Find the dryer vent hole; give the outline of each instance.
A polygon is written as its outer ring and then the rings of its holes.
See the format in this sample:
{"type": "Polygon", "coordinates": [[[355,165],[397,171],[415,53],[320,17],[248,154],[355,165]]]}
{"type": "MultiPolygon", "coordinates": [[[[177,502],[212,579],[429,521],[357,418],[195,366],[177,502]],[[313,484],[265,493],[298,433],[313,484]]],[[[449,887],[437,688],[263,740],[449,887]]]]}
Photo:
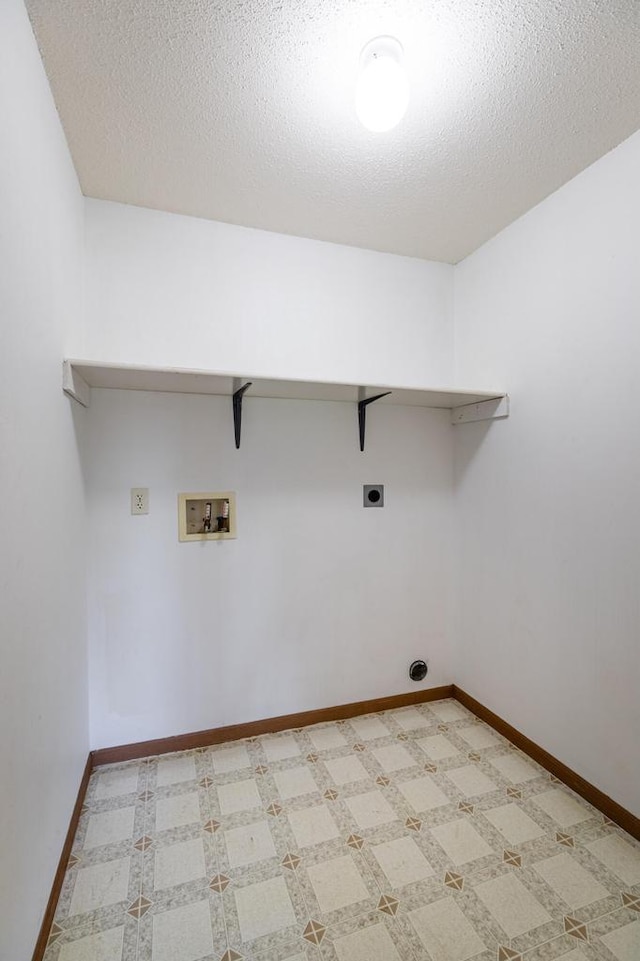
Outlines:
{"type": "Polygon", "coordinates": [[[410,665],[409,672],[409,676],[411,680],[418,682],[423,680],[427,675],[428,670],[426,662],[423,660],[416,660],[410,665]]]}

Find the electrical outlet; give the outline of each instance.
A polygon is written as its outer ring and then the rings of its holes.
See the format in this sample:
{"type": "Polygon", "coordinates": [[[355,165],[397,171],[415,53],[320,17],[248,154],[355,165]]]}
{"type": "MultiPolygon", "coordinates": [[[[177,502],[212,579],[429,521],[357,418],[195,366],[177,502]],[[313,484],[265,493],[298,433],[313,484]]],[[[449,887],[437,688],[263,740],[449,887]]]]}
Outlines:
{"type": "Polygon", "coordinates": [[[363,485],[363,507],[373,507],[382,508],[384,505],[384,485],[363,485]]]}
{"type": "Polygon", "coordinates": [[[149,492],[148,488],[131,488],[131,515],[141,515],[149,513],[149,492]]]}

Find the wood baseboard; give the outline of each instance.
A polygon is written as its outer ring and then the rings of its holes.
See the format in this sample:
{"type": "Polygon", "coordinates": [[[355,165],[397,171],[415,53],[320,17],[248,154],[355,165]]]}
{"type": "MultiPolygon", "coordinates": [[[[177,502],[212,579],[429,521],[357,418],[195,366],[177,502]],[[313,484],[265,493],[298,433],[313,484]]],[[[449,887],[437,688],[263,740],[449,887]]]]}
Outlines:
{"type": "Polygon", "coordinates": [[[447,685],[436,688],[324,708],[174,736],[96,750],[91,753],[93,767],[201,747],[326,722],[453,697],[538,763],[634,837],[640,840],[640,819],[619,804],[457,686],[447,685]]]}
{"type": "Polygon", "coordinates": [[[345,719],[374,712],[395,709],[410,705],[453,697],[453,684],[439,687],[380,698],[286,715],[180,735],[96,750],[92,752],[93,765],[98,766],[206,746],[319,723],[345,719]]]}
{"type": "Polygon", "coordinates": [[[42,961],[46,949],[51,927],[53,923],[61,890],[79,821],[93,766],[92,756],[89,754],[83,773],[62,851],[45,911],[33,955],[31,961],[42,961]]]}
{"type": "Polygon", "coordinates": [[[452,695],[465,707],[496,730],[526,754],[595,807],[636,839],[640,840],[640,819],[597,788],[563,763],[461,689],[454,685],[452,695]]]}

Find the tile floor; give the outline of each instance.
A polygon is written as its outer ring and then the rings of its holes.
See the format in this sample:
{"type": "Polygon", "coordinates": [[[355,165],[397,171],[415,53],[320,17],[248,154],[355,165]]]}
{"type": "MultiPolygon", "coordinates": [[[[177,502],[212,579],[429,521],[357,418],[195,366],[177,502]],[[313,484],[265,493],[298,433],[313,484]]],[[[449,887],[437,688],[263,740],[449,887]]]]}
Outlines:
{"type": "Polygon", "coordinates": [[[601,961],[640,961],[640,845],[458,704],[449,700],[192,751],[99,768],[92,777],[44,961],[361,961],[601,961]]]}

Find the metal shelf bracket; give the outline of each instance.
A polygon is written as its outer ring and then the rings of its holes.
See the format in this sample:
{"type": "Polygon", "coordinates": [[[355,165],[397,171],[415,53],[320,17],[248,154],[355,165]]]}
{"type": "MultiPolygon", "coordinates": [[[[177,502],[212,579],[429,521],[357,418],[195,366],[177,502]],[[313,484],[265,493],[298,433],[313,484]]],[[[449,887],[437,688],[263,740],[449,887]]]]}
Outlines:
{"type": "Polygon", "coordinates": [[[366,426],[366,410],[367,406],[384,397],[392,393],[391,391],[387,391],[368,398],[362,396],[364,392],[362,387],[359,392],[358,411],[359,438],[360,444],[360,452],[364,451],[366,426]]]}
{"type": "Polygon", "coordinates": [[[241,386],[241,380],[234,380],[233,407],[234,432],[235,438],[235,445],[236,449],[240,449],[241,437],[242,409],[243,397],[246,391],[252,386],[252,382],[248,382],[241,386]]]}

